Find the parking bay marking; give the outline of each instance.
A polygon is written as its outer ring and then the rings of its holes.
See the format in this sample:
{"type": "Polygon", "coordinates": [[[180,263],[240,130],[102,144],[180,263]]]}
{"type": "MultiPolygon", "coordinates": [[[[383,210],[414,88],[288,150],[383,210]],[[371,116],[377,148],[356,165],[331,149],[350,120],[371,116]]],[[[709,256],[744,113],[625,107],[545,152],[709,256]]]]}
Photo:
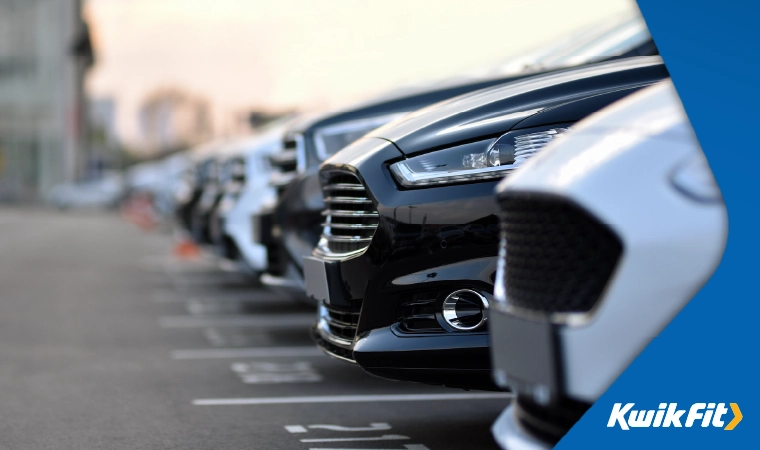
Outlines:
{"type": "Polygon", "coordinates": [[[377,441],[400,440],[406,440],[411,439],[407,436],[399,435],[384,435],[377,437],[360,437],[338,438],[324,438],[302,439],[299,441],[306,443],[329,442],[341,442],[364,441],[377,441]]]}
{"type": "Polygon", "coordinates": [[[269,384],[292,383],[313,383],[323,381],[323,378],[309,362],[303,361],[288,363],[259,362],[253,363],[234,363],[231,367],[233,372],[237,373],[241,380],[247,384],[269,384]]]}
{"type": "MultiPolygon", "coordinates": [[[[321,429],[340,432],[357,432],[368,431],[389,430],[392,428],[390,424],[385,422],[379,423],[370,423],[368,427],[350,427],[338,425],[326,424],[321,424],[309,425],[305,427],[301,425],[286,425],[284,428],[291,433],[306,433],[310,429],[321,429]]],[[[411,439],[407,436],[399,435],[385,435],[373,437],[323,438],[301,439],[300,441],[304,443],[331,442],[379,441],[402,440],[406,440],[411,439]]],[[[429,450],[426,446],[419,444],[405,444],[403,450],[429,450]]],[[[318,449],[312,448],[311,450],[354,450],[352,449],[318,449]]],[[[395,449],[363,449],[366,450],[397,450],[395,449]]]]}
{"type": "Polygon", "coordinates": [[[514,398],[512,393],[460,393],[455,394],[398,394],[376,395],[347,395],[325,396],[279,397],[244,398],[194,399],[192,405],[203,406],[262,405],[293,404],[346,403],[376,402],[407,401],[432,401],[477,400],[508,399],[514,398]]]}
{"type": "MultiPolygon", "coordinates": [[[[288,345],[278,345],[272,338],[274,330],[246,327],[223,327],[221,328],[209,327],[203,330],[202,334],[212,348],[220,349],[262,347],[275,347],[280,348],[288,345]]],[[[308,329],[302,329],[301,332],[306,335],[308,329]]],[[[291,332],[295,330],[285,330],[291,332]]]]}
{"type": "Polygon", "coordinates": [[[174,350],[171,355],[172,359],[181,360],[215,359],[236,358],[256,358],[289,357],[324,356],[324,352],[313,346],[306,346],[302,347],[278,347],[246,348],[226,348],[204,349],[174,350]]]}
{"type": "Polygon", "coordinates": [[[285,426],[286,430],[291,433],[307,433],[307,428],[312,429],[321,429],[333,431],[345,432],[368,431],[386,431],[391,429],[390,424],[384,422],[382,423],[370,423],[368,427],[347,427],[338,425],[324,424],[317,424],[306,427],[299,425],[291,425],[285,426]]]}
{"type": "Polygon", "coordinates": [[[290,314],[271,317],[260,316],[248,317],[235,315],[223,316],[162,316],[159,320],[159,325],[163,328],[192,328],[215,327],[241,327],[282,328],[311,326],[314,322],[315,318],[314,314],[290,314]]]}
{"type": "Polygon", "coordinates": [[[311,448],[308,450],[429,450],[429,448],[424,445],[418,444],[405,444],[403,449],[366,449],[368,448],[360,449],[334,448],[311,448]]]}

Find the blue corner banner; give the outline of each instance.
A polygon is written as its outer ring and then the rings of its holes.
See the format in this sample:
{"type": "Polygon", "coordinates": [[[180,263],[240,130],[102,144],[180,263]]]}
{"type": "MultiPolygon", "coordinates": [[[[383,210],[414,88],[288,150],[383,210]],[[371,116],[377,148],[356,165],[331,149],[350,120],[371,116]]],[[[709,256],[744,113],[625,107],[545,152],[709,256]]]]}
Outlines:
{"type": "Polygon", "coordinates": [[[729,233],[727,247],[721,264],[711,279],[663,332],[658,336],[594,405],[556,447],[560,449],[697,448],[760,448],[755,434],[760,428],[760,408],[758,367],[760,335],[760,150],[760,1],[639,0],[638,5],[667,67],[690,120],[723,194],[729,217],[729,233]],[[680,423],[685,423],[692,405],[705,403],[702,413],[707,413],[711,402],[715,411],[723,414],[719,420],[703,428],[701,418],[693,427],[639,428],[625,430],[618,424],[608,428],[611,414],[625,409],[631,402],[635,410],[657,410],[660,403],[677,404],[673,411],[684,410],[680,423]]]}

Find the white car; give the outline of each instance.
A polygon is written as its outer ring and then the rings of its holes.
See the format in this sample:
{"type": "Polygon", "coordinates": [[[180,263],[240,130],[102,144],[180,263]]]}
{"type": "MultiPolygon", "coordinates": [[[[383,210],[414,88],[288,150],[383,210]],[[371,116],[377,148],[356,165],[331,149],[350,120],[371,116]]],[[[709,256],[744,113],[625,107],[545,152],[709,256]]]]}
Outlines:
{"type": "Polygon", "coordinates": [[[189,167],[190,163],[189,157],[184,151],[164,158],[161,162],[162,174],[161,179],[155,188],[154,195],[154,201],[156,209],[163,217],[170,217],[173,213],[176,207],[174,199],[174,192],[176,191],[178,184],[182,182],[182,177],[189,167]]]}
{"type": "Polygon", "coordinates": [[[50,192],[48,196],[48,201],[56,207],[62,210],[73,208],[79,209],[96,208],[116,208],[123,196],[125,184],[122,175],[116,172],[107,172],[99,179],[76,183],[62,184],[54,187],[50,192]]]}
{"type": "Polygon", "coordinates": [[[588,118],[497,187],[497,200],[501,209],[502,240],[494,301],[489,319],[495,380],[501,387],[510,387],[518,396],[494,424],[492,431],[497,442],[505,449],[546,449],[554,445],[688,302],[714,272],[723,254],[727,237],[727,212],[717,185],[672,84],[668,81],[638,92],[588,118]]]}
{"type": "Polygon", "coordinates": [[[264,133],[237,143],[244,150],[236,157],[229,159],[222,170],[229,173],[224,184],[224,194],[217,209],[211,233],[223,257],[242,263],[244,269],[254,274],[258,274],[266,268],[267,260],[267,248],[256,240],[257,231],[252,217],[261,211],[264,205],[273,202],[276,198],[276,190],[268,184],[271,172],[269,156],[281,150],[284,127],[277,126],[264,133]]]}
{"type": "Polygon", "coordinates": [[[184,173],[189,167],[189,159],[187,153],[181,152],[166,157],[160,160],[141,163],[133,166],[128,169],[126,177],[127,181],[127,188],[130,194],[146,193],[150,194],[155,212],[163,217],[170,217],[175,208],[174,192],[184,173]]]}

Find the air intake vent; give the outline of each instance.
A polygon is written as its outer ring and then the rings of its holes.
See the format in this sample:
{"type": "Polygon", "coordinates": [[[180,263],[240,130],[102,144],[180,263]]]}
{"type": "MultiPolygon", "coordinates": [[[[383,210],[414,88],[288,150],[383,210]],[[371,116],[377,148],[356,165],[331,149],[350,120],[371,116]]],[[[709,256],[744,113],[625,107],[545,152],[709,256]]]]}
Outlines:
{"type": "Polygon", "coordinates": [[[437,299],[437,292],[421,292],[413,295],[412,301],[407,301],[401,304],[401,316],[398,322],[401,330],[405,332],[414,333],[441,333],[445,331],[441,326],[438,321],[435,314],[437,299]]]}
{"type": "Polygon", "coordinates": [[[324,202],[326,209],[323,213],[325,220],[323,227],[323,232],[318,247],[324,254],[343,255],[355,253],[367,248],[378,225],[378,214],[371,199],[368,198],[364,187],[356,176],[348,172],[336,171],[322,172],[324,202]]]}
{"type": "Polygon", "coordinates": [[[622,253],[622,243],[610,228],[571,202],[560,198],[539,194],[512,193],[500,198],[502,236],[500,253],[506,256],[506,263],[499,273],[506,289],[507,306],[542,314],[588,313],[597,303],[615,268],[622,253]]]}

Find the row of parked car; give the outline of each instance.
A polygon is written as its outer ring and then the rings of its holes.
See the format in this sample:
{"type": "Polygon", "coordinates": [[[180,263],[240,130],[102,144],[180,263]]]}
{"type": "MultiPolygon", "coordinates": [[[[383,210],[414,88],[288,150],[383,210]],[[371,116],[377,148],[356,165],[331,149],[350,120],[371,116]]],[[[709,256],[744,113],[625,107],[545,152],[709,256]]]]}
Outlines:
{"type": "Polygon", "coordinates": [[[491,72],[393,92],[351,107],[276,123],[252,137],[226,144],[213,144],[192,151],[193,164],[175,190],[176,218],[194,239],[271,288],[315,305],[317,312],[312,334],[316,344],[328,355],[357,365],[379,377],[468,389],[512,390],[517,397],[493,426],[494,437],[505,448],[547,448],[555,444],[713,273],[726,244],[727,218],[723,200],[653,42],[640,17],[611,19],[491,72]]]}

